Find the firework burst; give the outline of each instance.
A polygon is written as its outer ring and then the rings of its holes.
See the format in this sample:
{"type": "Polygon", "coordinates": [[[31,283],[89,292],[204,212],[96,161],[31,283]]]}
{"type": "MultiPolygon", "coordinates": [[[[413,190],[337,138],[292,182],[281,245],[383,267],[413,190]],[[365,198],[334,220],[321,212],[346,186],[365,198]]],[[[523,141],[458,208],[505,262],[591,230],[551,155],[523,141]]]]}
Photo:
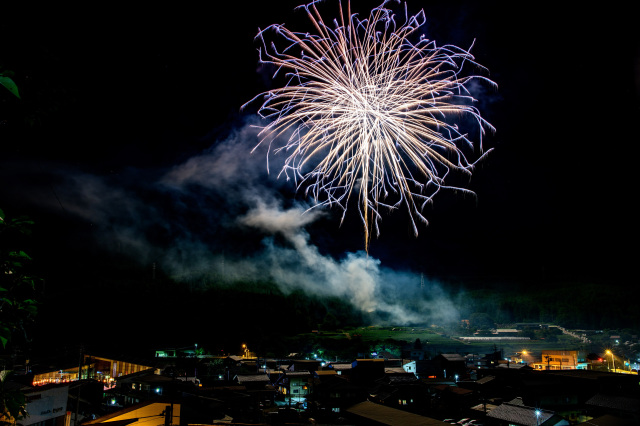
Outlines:
{"type": "Polygon", "coordinates": [[[474,164],[487,153],[482,151],[482,137],[485,130],[494,128],[480,116],[468,87],[472,80],[479,79],[495,85],[492,81],[477,75],[463,75],[463,70],[470,66],[481,69],[469,51],[451,45],[439,46],[418,33],[425,20],[424,11],[410,17],[405,9],[405,23],[398,25],[394,13],[386,7],[387,1],[372,10],[368,18],[360,21],[348,2],[345,11],[340,3],[340,17],[327,26],[316,8],[318,0],[299,7],[305,10],[315,30],[315,34],[290,31],[282,24],[274,24],[258,32],[260,61],[285,72],[287,82],[281,87],[270,90],[254,98],[264,97],[258,113],[271,121],[261,131],[259,145],[268,143],[275,153],[284,151],[287,155],[280,173],[295,180],[298,189],[304,187],[307,195],[313,195],[314,206],[339,206],[343,211],[343,219],[352,198],[357,198],[357,205],[364,227],[366,251],[373,229],[378,236],[381,210],[407,207],[414,234],[419,234],[415,219],[428,223],[421,210],[445,184],[444,179],[452,169],[470,174],[474,164]],[[477,145],[458,126],[459,121],[471,117],[479,131],[477,145]],[[265,36],[273,31],[277,35],[281,46],[266,41],[265,36]],[[468,161],[465,151],[479,154],[475,161],[468,161]]]}

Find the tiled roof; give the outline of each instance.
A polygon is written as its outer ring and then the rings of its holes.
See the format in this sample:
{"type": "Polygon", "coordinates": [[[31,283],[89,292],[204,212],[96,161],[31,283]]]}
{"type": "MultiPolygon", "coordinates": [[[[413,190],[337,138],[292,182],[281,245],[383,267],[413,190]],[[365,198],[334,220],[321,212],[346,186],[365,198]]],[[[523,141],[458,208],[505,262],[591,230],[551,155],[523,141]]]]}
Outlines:
{"type": "Polygon", "coordinates": [[[602,394],[598,394],[586,401],[587,405],[609,408],[621,411],[638,413],[640,410],[640,401],[639,399],[621,396],[615,396],[602,394]]]}
{"type": "Polygon", "coordinates": [[[531,426],[542,424],[554,415],[554,413],[546,410],[539,410],[540,414],[537,418],[535,408],[520,405],[516,405],[509,403],[504,403],[487,413],[487,417],[489,417],[508,422],[520,425],[531,426]]]}
{"type": "Polygon", "coordinates": [[[494,380],[496,378],[493,376],[486,376],[482,378],[477,380],[476,381],[477,384],[485,384],[490,382],[494,380]]]}
{"type": "Polygon", "coordinates": [[[344,363],[332,363],[331,366],[334,370],[343,370],[352,369],[352,364],[344,363]]]}
{"type": "Polygon", "coordinates": [[[400,374],[405,375],[409,374],[413,376],[415,379],[415,375],[412,373],[408,373],[401,367],[387,367],[389,368],[385,368],[385,373],[388,374],[400,374]]]}
{"type": "Polygon", "coordinates": [[[390,376],[387,378],[389,383],[393,384],[408,383],[421,383],[417,377],[411,373],[408,373],[408,374],[396,376],[390,376]]]}
{"type": "Polygon", "coordinates": [[[518,397],[508,402],[508,404],[512,405],[523,406],[523,407],[525,406],[523,401],[521,397],[518,397]]]}
{"type": "Polygon", "coordinates": [[[579,425],[600,426],[632,426],[638,424],[632,419],[626,419],[620,418],[610,415],[602,415],[604,416],[597,417],[583,423],[579,425]]]}
{"type": "Polygon", "coordinates": [[[324,376],[333,375],[337,375],[337,372],[334,370],[318,370],[320,371],[315,371],[315,374],[318,376],[324,376]]]}
{"type": "Polygon", "coordinates": [[[297,376],[309,376],[312,374],[308,371],[286,371],[285,375],[290,377],[297,376]]]}
{"type": "Polygon", "coordinates": [[[256,374],[252,375],[237,375],[236,377],[238,381],[238,383],[253,382],[267,382],[269,381],[269,377],[265,374],[256,374]]]}
{"type": "Polygon", "coordinates": [[[465,359],[462,355],[458,354],[442,354],[440,355],[448,361],[465,361],[465,359]]]}

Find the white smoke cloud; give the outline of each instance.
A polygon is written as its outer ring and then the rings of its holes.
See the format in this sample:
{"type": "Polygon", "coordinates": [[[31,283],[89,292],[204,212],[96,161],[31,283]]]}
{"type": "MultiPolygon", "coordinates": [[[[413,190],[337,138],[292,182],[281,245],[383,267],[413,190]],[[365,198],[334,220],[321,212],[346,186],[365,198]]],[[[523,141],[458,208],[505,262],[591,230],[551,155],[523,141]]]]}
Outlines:
{"type": "Polygon", "coordinates": [[[265,250],[254,259],[254,264],[260,264],[260,270],[272,279],[286,292],[298,289],[314,295],[339,297],[348,300],[356,307],[365,312],[382,314],[386,321],[394,324],[423,323],[429,319],[440,324],[453,322],[459,320],[459,314],[452,301],[446,296],[441,287],[430,281],[427,289],[429,297],[421,297],[420,276],[409,272],[399,272],[386,268],[382,268],[379,260],[373,258],[364,252],[348,253],[340,260],[320,253],[317,247],[312,244],[304,226],[313,221],[316,216],[305,216],[305,208],[298,206],[285,210],[274,204],[259,203],[237,222],[241,224],[284,236],[289,246],[277,245],[270,239],[266,239],[265,250]],[[411,299],[413,307],[406,306],[411,299]],[[402,287],[405,291],[397,291],[402,287]]]}
{"type": "MultiPolygon", "coordinates": [[[[256,143],[258,130],[249,123],[201,154],[188,159],[168,170],[158,170],[153,173],[130,169],[116,176],[101,176],[77,172],[59,178],[58,193],[67,213],[81,218],[92,225],[95,237],[103,247],[121,251],[147,265],[153,263],[172,276],[191,282],[250,280],[270,279],[286,293],[301,290],[313,295],[337,297],[349,301],[360,310],[377,315],[386,322],[396,324],[456,321],[458,313],[454,305],[438,285],[430,282],[426,290],[420,289],[420,276],[408,271],[396,271],[382,266],[380,261],[362,251],[345,253],[338,258],[322,252],[313,242],[307,229],[330,216],[325,210],[311,209],[303,201],[293,204],[281,195],[280,188],[293,184],[277,177],[277,173],[268,174],[265,162],[266,146],[250,154],[256,143]],[[243,241],[236,236],[251,237],[250,250],[239,254],[233,250],[243,241]]],[[[271,162],[274,169],[282,165],[271,162]]]]}
{"type": "Polygon", "coordinates": [[[221,143],[217,143],[210,149],[201,154],[190,158],[184,162],[174,167],[160,179],[160,183],[172,188],[183,189],[189,185],[198,185],[208,189],[226,191],[229,187],[246,186],[250,186],[267,174],[264,147],[258,149],[252,154],[253,149],[257,145],[259,128],[255,124],[253,119],[246,125],[233,131],[231,135],[221,143]]]}

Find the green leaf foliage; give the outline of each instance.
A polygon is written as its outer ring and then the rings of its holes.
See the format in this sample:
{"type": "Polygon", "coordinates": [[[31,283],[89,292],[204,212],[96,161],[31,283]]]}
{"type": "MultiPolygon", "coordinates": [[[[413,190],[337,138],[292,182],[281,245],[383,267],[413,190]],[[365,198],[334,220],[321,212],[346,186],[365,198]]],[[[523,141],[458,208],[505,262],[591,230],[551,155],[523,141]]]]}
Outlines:
{"type": "Polygon", "coordinates": [[[0,74],[0,85],[4,86],[10,92],[18,98],[20,98],[18,88],[14,81],[9,77],[4,74],[0,74]]]}
{"type": "Polygon", "coordinates": [[[2,211],[0,211],[0,334],[0,343],[5,350],[16,336],[27,336],[26,329],[27,325],[32,322],[37,313],[37,302],[35,296],[35,284],[37,280],[30,272],[32,259],[19,245],[25,244],[24,237],[29,234],[28,228],[32,222],[24,218],[8,219],[2,211]]]}

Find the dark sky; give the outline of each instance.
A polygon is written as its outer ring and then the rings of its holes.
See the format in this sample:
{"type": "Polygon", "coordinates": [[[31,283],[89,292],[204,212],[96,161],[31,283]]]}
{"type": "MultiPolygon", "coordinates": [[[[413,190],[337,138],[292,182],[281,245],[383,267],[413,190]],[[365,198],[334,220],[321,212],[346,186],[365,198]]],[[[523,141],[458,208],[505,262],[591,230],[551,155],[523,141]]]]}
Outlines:
{"type": "MultiPolygon", "coordinates": [[[[304,249],[339,263],[364,247],[358,213],[351,212],[339,227],[340,211],[326,211],[320,216],[306,216],[294,230],[274,232],[263,222],[251,222],[251,212],[286,218],[295,206],[292,184],[265,173],[265,155],[248,153],[258,141],[246,123],[254,123],[255,106],[241,112],[239,107],[268,86],[269,77],[258,69],[255,35],[259,28],[278,22],[311,31],[295,1],[249,3],[243,2],[196,6],[170,5],[136,9],[89,5],[77,10],[52,5],[45,9],[2,13],[0,66],[13,71],[22,95],[21,102],[2,95],[0,179],[0,206],[9,214],[28,214],[36,219],[48,253],[79,249],[86,254],[115,249],[148,264],[156,262],[173,274],[193,274],[276,253],[271,245],[302,252],[292,235],[305,237],[304,249]]],[[[634,147],[638,139],[638,38],[631,12],[622,7],[560,6],[551,2],[503,6],[502,2],[410,1],[409,11],[426,10],[426,37],[467,48],[475,40],[473,53],[499,87],[488,91],[479,106],[484,117],[498,129],[483,142],[494,151],[478,165],[469,185],[477,198],[441,192],[424,212],[430,223],[414,238],[404,211],[387,214],[381,222],[381,237],[371,242],[370,258],[379,260],[381,267],[470,283],[496,281],[536,284],[576,281],[620,282],[631,270],[636,231],[634,205],[636,184],[634,147]]],[[[329,0],[324,9],[328,15],[337,10],[329,0]]],[[[353,6],[378,4],[353,0],[353,6]]],[[[294,198],[304,204],[303,193],[294,198]]]]}

